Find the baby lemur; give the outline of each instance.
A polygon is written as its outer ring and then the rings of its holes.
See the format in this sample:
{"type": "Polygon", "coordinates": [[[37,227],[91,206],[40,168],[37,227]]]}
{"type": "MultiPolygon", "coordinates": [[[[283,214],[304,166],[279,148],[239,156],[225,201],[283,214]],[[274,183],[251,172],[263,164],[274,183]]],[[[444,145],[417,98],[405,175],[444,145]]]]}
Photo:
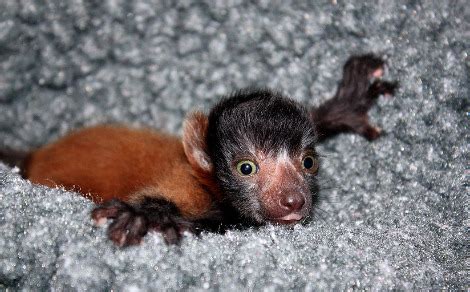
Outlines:
{"type": "MultiPolygon", "coordinates": [[[[137,245],[149,231],[160,231],[169,244],[180,241],[183,231],[194,231],[224,224],[239,224],[258,225],[269,223],[290,225],[304,221],[310,216],[318,191],[317,175],[319,162],[315,144],[342,132],[355,132],[372,141],[380,135],[380,129],[369,124],[367,113],[380,94],[394,94],[396,83],[381,80],[384,62],[375,55],[352,56],[345,64],[342,79],[334,97],[318,107],[307,108],[279,93],[268,90],[243,90],[223,99],[206,115],[197,111],[185,119],[182,139],[147,129],[132,129],[120,126],[97,126],[76,131],[54,142],[29,153],[21,162],[22,174],[32,182],[52,187],[61,186],[78,192],[100,205],[92,211],[92,217],[99,225],[113,219],[108,228],[108,237],[119,246],[137,245]]],[[[12,161],[17,157],[4,155],[3,159],[12,161]]]]}

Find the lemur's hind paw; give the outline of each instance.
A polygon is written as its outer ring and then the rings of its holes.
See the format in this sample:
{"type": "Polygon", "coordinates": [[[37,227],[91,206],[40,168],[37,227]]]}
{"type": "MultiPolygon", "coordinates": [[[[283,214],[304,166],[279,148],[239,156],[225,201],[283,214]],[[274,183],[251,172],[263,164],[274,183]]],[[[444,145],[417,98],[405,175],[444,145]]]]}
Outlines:
{"type": "Polygon", "coordinates": [[[343,132],[355,132],[369,140],[374,140],[378,138],[382,132],[378,127],[374,126],[369,123],[368,112],[380,95],[386,95],[391,96],[395,93],[398,83],[383,80],[385,61],[379,57],[372,54],[366,54],[359,56],[354,56],[348,59],[343,68],[343,76],[338,86],[335,96],[318,107],[312,110],[312,118],[316,126],[319,133],[319,141],[323,140],[343,132]]]}
{"type": "Polygon", "coordinates": [[[366,115],[368,111],[374,104],[379,95],[393,95],[398,85],[398,82],[391,82],[382,80],[384,72],[385,61],[375,55],[367,54],[366,55],[354,56],[348,59],[343,68],[343,78],[338,88],[335,98],[342,100],[348,103],[352,110],[358,114],[362,114],[366,115]]]}

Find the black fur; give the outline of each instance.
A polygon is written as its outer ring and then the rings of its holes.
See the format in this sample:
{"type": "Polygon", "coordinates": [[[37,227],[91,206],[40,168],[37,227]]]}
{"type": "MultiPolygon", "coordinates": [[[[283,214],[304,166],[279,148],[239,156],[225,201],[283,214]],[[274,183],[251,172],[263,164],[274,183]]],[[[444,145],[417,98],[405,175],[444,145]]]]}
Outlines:
{"type": "Polygon", "coordinates": [[[355,132],[363,136],[369,140],[375,140],[380,134],[378,129],[369,124],[367,113],[371,107],[375,104],[380,94],[388,94],[393,95],[398,84],[395,82],[390,82],[379,80],[373,80],[372,73],[378,69],[383,69],[384,61],[378,57],[371,54],[351,57],[345,64],[343,70],[343,76],[336,93],[334,97],[321,105],[317,108],[312,108],[311,115],[316,127],[317,132],[319,133],[318,140],[322,141],[343,132],[355,132]]]}
{"type": "MultiPolygon", "coordinates": [[[[206,144],[208,148],[208,153],[214,166],[215,175],[224,195],[225,203],[231,206],[246,223],[253,224],[266,223],[257,216],[258,208],[257,195],[252,193],[243,180],[233,175],[233,165],[237,158],[250,156],[250,147],[268,153],[276,154],[282,150],[287,150],[290,155],[295,155],[310,149],[315,154],[315,137],[314,128],[308,112],[303,106],[275,92],[266,89],[264,90],[250,90],[240,91],[222,101],[213,108],[209,115],[208,131],[206,144]]],[[[316,179],[310,179],[311,188],[312,192],[318,189],[316,179]]]]}
{"type": "Polygon", "coordinates": [[[22,170],[29,156],[29,152],[25,151],[20,151],[8,149],[3,149],[1,150],[0,151],[0,161],[4,162],[6,164],[11,167],[18,167],[22,170]]]}

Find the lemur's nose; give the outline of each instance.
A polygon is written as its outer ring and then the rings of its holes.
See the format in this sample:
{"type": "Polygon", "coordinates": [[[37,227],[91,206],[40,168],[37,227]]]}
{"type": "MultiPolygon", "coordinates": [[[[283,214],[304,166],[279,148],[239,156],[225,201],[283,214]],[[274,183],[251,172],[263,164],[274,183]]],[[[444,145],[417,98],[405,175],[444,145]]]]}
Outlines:
{"type": "Polygon", "coordinates": [[[283,196],[280,200],[280,204],[283,208],[288,210],[291,212],[297,212],[301,210],[305,203],[305,199],[302,195],[296,194],[288,194],[290,195],[283,196]]]}

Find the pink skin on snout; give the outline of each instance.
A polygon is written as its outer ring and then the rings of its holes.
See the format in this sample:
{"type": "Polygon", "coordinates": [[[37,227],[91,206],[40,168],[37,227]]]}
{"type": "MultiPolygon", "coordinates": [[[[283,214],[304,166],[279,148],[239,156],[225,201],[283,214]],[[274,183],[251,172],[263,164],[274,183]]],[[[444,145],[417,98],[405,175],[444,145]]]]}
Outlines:
{"type": "Polygon", "coordinates": [[[259,198],[262,216],[269,221],[282,224],[293,224],[298,222],[307,216],[311,207],[311,195],[307,184],[302,174],[302,168],[299,161],[293,161],[286,153],[282,153],[276,157],[267,157],[259,162],[259,170],[255,178],[258,189],[259,198]]]}

